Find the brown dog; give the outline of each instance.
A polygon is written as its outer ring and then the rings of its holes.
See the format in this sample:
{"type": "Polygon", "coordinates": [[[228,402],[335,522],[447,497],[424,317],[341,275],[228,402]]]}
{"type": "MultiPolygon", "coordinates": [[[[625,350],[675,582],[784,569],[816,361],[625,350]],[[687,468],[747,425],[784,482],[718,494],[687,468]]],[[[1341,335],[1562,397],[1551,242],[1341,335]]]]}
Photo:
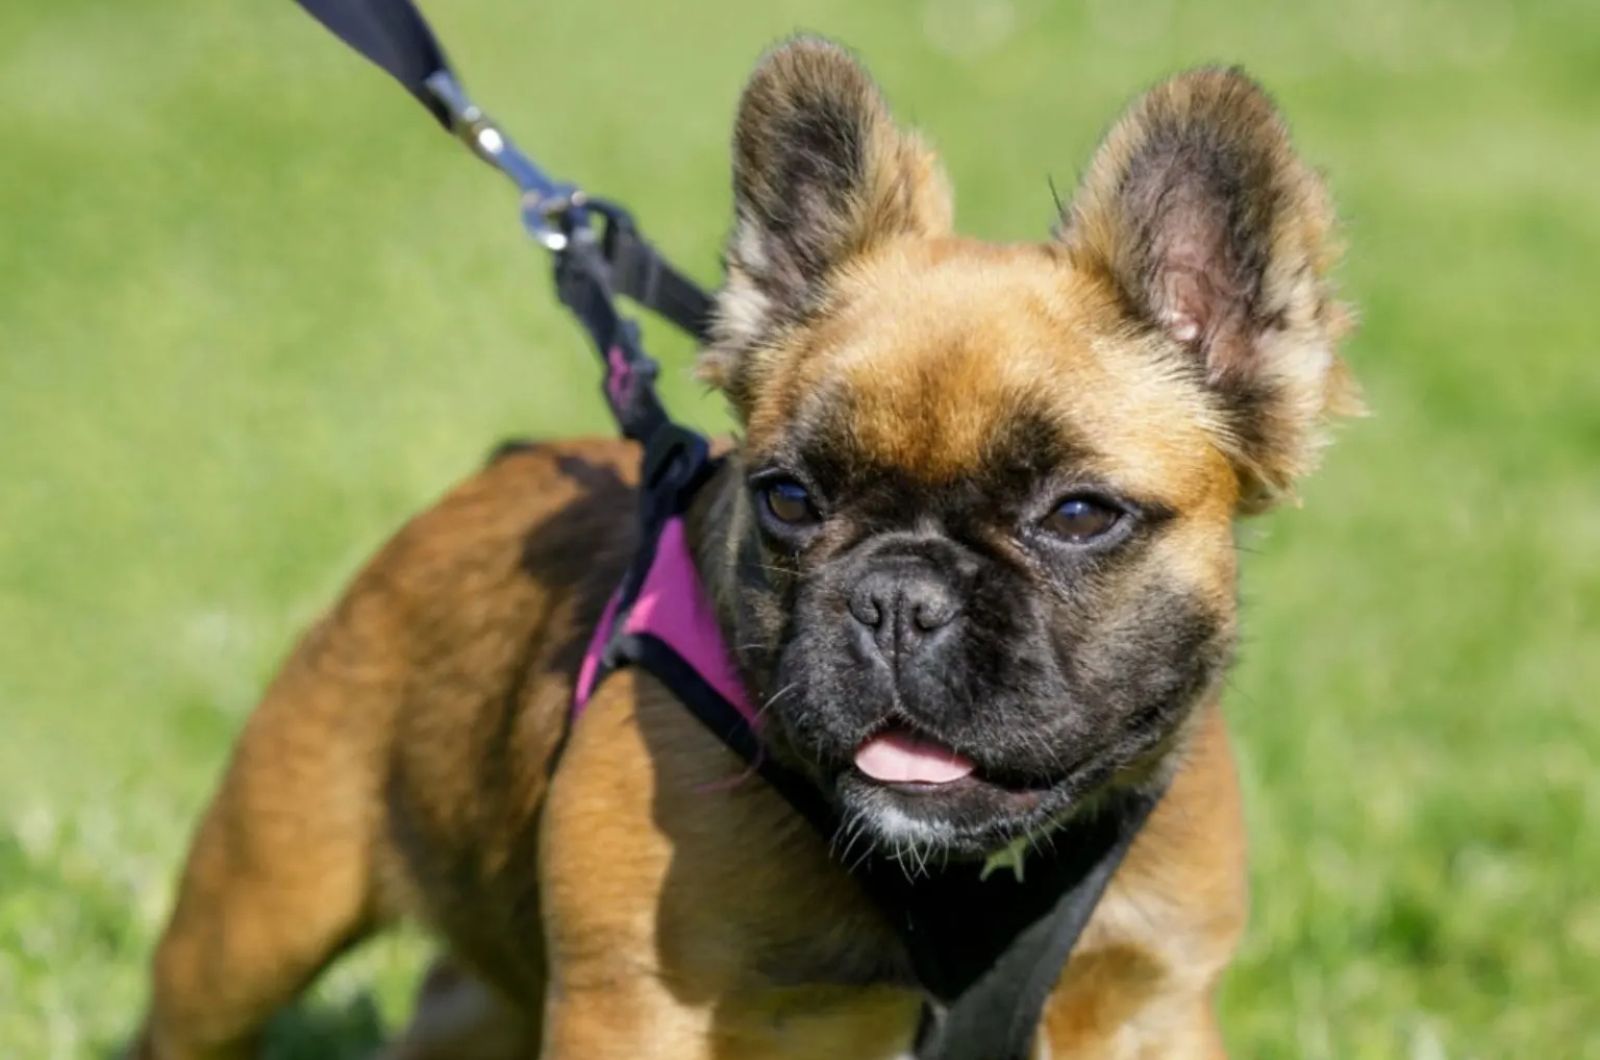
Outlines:
{"type": "MultiPolygon", "coordinates": [[[[775,755],[810,779],[849,821],[854,839],[905,858],[984,858],[1040,840],[1105,790],[1169,780],[1170,787],[1113,880],[1047,1006],[1038,1054],[1104,1057],[1221,1056],[1210,997],[1245,919],[1245,878],[1237,790],[1216,694],[1235,632],[1235,516],[1265,509],[1314,463],[1324,419],[1357,401],[1334,348],[1347,319],[1329,291],[1332,216],[1320,179],[1294,155],[1284,125],[1263,93],[1239,72],[1203,69],[1174,78],[1140,99],[1110,132],[1053,242],[995,247],[952,236],[945,178],[925,145],[893,124],[873,84],[842,49],[802,39],[769,54],[746,89],[735,134],[735,216],[716,336],[701,369],[732,402],[744,431],[688,518],[697,563],[775,755]],[[931,747],[962,776],[925,777],[931,747]]],[[[451,954],[426,983],[419,1020],[394,1055],[591,1057],[897,1057],[909,1047],[919,1008],[894,934],[813,830],[649,675],[626,670],[608,679],[568,733],[574,676],[586,642],[633,549],[636,449],[618,442],[535,445],[508,453],[403,529],[303,641],[249,722],[190,854],[176,911],[155,956],[153,1006],[135,1052],[160,1059],[248,1054],[263,1023],[340,951],[399,916],[420,918],[451,954]]]]}

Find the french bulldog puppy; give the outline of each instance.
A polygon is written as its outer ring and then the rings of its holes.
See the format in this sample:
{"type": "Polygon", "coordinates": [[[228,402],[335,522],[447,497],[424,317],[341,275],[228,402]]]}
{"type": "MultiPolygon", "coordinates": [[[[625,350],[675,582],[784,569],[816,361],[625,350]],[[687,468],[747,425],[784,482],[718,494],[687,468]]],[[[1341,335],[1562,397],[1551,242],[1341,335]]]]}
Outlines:
{"type": "Polygon", "coordinates": [[[447,955],[426,980],[416,1024],[389,1049],[393,1057],[718,1058],[902,1057],[911,1047],[921,1005],[897,936],[841,863],[840,847],[913,865],[964,859],[1020,861],[1109,791],[1166,786],[1061,974],[1036,1037],[1039,1057],[1221,1057],[1211,997],[1245,922],[1246,882],[1238,793],[1217,694],[1236,639],[1236,518],[1270,508],[1315,462],[1329,417],[1356,409],[1357,393],[1334,349],[1349,319],[1329,286],[1336,250],[1329,198],[1264,92],[1237,70],[1201,69],[1175,76],[1138,99],[1108,133],[1053,238],[1001,246],[953,235],[950,189],[930,148],[894,122],[870,78],[843,48],[802,37],[769,52],[746,87],[734,130],[734,220],[714,335],[699,370],[731,402],[740,430],[686,516],[691,547],[737,671],[760,712],[764,751],[805,778],[838,812],[848,834],[829,843],[647,673],[626,669],[605,680],[575,723],[569,713],[583,651],[635,547],[636,448],[614,440],[533,444],[506,453],[400,531],[302,641],[248,723],[187,860],[176,909],[154,959],[153,1000],[134,1055],[163,1060],[251,1055],[266,1021],[341,951],[390,922],[413,917],[437,934],[447,955]]]}

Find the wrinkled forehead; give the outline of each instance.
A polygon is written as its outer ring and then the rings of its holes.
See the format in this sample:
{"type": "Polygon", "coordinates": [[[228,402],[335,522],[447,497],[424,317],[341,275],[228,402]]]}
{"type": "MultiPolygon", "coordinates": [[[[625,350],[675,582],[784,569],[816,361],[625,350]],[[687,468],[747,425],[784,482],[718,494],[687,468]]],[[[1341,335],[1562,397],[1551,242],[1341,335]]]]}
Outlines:
{"type": "Polygon", "coordinates": [[[874,260],[844,279],[836,310],[776,357],[748,422],[748,445],[757,458],[846,469],[890,469],[932,487],[999,475],[1011,478],[1060,471],[1180,506],[1218,488],[1218,476],[1232,478],[1210,432],[1216,428],[1199,381],[1183,364],[1164,359],[1151,340],[1128,329],[1111,303],[1048,248],[995,248],[958,244],[944,249],[919,245],[874,260]]]}

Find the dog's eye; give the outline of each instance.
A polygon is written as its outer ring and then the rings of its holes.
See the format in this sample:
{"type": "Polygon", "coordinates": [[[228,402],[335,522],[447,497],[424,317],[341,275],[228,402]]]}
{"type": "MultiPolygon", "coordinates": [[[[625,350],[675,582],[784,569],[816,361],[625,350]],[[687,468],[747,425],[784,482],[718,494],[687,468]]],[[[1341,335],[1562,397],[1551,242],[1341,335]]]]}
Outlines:
{"type": "Polygon", "coordinates": [[[806,488],[793,480],[781,479],[762,486],[764,503],[771,515],[781,523],[791,526],[804,526],[816,521],[817,515],[806,488]]]}
{"type": "Polygon", "coordinates": [[[1075,544],[1085,544],[1103,536],[1116,527],[1124,517],[1123,511],[1095,498],[1081,495],[1067,497],[1044,519],[1042,525],[1045,530],[1067,542],[1075,544]]]}

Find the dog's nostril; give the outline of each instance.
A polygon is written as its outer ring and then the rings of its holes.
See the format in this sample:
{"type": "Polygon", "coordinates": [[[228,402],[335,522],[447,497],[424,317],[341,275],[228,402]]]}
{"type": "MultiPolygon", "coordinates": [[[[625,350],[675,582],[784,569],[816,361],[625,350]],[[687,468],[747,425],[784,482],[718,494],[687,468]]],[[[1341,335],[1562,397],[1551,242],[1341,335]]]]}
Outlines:
{"type": "Polygon", "coordinates": [[[953,601],[945,600],[917,601],[912,608],[912,620],[918,630],[925,633],[934,631],[948,624],[955,616],[958,610],[953,601]]]}
{"type": "Polygon", "coordinates": [[[864,592],[856,592],[849,600],[849,609],[854,618],[863,625],[875,630],[884,624],[886,609],[876,593],[864,592]]]}

